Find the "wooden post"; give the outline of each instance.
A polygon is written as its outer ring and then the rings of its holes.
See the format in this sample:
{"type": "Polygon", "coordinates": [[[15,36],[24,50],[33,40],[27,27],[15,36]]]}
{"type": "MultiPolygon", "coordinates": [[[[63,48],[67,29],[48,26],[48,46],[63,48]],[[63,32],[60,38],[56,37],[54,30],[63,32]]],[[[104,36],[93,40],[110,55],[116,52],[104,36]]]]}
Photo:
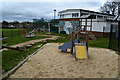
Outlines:
{"type": "Polygon", "coordinates": [[[87,19],[85,19],[85,31],[87,31],[87,19]]]}
{"type": "Polygon", "coordinates": [[[109,44],[108,48],[110,49],[111,48],[111,44],[112,32],[113,25],[111,23],[110,31],[109,42],[109,44]]]}
{"type": "Polygon", "coordinates": [[[92,30],[92,20],[91,18],[91,22],[90,33],[92,30]]]}
{"type": "Polygon", "coordinates": [[[80,25],[81,30],[82,28],[82,20],[81,18],[80,25]]]}
{"type": "Polygon", "coordinates": [[[87,33],[86,36],[86,42],[87,54],[87,58],[89,59],[88,49],[88,45],[89,37],[89,32],[85,32],[87,33]]]}
{"type": "MultiPolygon", "coordinates": [[[[118,35],[119,33],[118,40],[118,51],[120,55],[120,21],[118,21],[118,35]]],[[[118,5],[118,14],[120,18],[120,2],[118,5]]]]}
{"type": "Polygon", "coordinates": [[[80,30],[77,35],[77,38],[80,42],[80,30]]]}
{"type": "Polygon", "coordinates": [[[2,38],[4,38],[4,32],[2,30],[2,38]]]}
{"type": "Polygon", "coordinates": [[[103,26],[103,33],[102,37],[105,37],[104,33],[105,29],[105,26],[103,26]]]}
{"type": "Polygon", "coordinates": [[[70,46],[71,44],[70,49],[70,53],[73,54],[73,50],[74,42],[73,43],[74,37],[74,32],[72,32],[71,37],[71,41],[70,46]]]}

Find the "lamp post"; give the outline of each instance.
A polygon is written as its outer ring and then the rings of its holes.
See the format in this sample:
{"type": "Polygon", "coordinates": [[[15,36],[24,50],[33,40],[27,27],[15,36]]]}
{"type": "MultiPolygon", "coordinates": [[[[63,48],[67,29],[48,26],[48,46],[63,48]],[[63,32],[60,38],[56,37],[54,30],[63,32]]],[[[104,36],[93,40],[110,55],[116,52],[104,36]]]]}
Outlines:
{"type": "Polygon", "coordinates": [[[56,9],[54,9],[54,17],[53,24],[55,28],[55,21],[56,13],[56,9]]]}
{"type": "Polygon", "coordinates": [[[56,13],[56,9],[54,9],[54,19],[55,21],[56,13]]]}
{"type": "Polygon", "coordinates": [[[48,22],[48,28],[50,34],[50,22],[48,22]]]}

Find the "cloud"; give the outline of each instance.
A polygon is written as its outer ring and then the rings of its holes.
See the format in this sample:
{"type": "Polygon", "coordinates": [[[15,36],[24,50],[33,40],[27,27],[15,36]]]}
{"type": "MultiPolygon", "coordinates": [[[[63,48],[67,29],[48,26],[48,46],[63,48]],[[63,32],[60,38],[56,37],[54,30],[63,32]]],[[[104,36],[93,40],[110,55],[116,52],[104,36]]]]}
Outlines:
{"type": "Polygon", "coordinates": [[[100,2],[102,0],[5,0],[2,2],[100,2]]]}
{"type": "Polygon", "coordinates": [[[4,20],[13,21],[17,20],[18,21],[32,21],[33,18],[38,18],[38,19],[40,18],[53,19],[54,12],[53,11],[55,8],[57,13],[58,12],[65,9],[84,9],[96,11],[99,11],[99,8],[102,4],[99,2],[2,2],[2,19],[4,20]]]}

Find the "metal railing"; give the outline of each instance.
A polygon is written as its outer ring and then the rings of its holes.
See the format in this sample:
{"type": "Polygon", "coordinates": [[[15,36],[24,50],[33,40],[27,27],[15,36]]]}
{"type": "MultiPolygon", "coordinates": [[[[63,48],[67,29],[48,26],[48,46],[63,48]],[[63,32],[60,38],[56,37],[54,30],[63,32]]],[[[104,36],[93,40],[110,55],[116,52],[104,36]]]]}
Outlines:
{"type": "Polygon", "coordinates": [[[110,35],[109,48],[114,50],[118,52],[120,52],[120,26],[113,24],[111,24],[110,35]]]}

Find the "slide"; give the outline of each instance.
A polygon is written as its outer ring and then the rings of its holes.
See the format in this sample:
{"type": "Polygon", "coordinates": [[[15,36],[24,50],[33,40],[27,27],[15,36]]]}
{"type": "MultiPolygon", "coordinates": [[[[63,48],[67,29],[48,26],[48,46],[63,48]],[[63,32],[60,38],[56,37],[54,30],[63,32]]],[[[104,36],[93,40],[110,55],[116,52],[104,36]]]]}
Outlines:
{"type": "MultiPolygon", "coordinates": [[[[67,42],[62,45],[57,48],[60,49],[63,51],[68,51],[66,50],[71,48],[70,47],[71,42],[67,42]]],[[[75,38],[74,43],[78,43],[79,41],[80,40],[76,39],[75,38]]]]}

